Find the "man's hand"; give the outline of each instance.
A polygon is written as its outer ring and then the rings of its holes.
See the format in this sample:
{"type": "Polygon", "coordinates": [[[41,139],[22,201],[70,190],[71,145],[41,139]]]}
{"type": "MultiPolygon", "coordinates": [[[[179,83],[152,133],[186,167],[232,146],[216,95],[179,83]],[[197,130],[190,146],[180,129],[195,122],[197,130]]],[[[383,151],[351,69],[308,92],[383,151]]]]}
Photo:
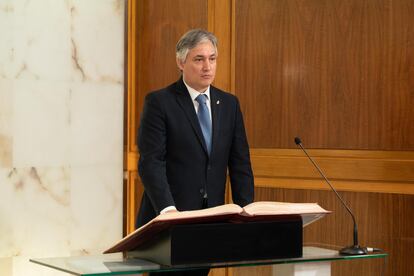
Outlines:
{"type": "Polygon", "coordinates": [[[161,210],[160,214],[172,212],[179,212],[176,208],[175,206],[169,206],[167,207],[162,210],[161,210]]]}

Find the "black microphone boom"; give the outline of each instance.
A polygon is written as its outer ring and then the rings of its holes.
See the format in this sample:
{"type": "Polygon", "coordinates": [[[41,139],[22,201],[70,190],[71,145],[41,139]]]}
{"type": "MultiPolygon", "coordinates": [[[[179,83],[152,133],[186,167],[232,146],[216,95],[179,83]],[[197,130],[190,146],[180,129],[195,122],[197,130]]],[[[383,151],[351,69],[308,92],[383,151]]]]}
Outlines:
{"type": "Polygon", "coordinates": [[[346,209],[351,216],[354,224],[353,243],[353,244],[354,245],[343,248],[338,252],[342,255],[363,255],[368,253],[368,252],[367,248],[363,247],[361,247],[358,243],[358,236],[357,225],[356,220],[354,215],[350,209],[336,190],[331,184],[330,182],[319,167],[309,155],[303,146],[300,138],[299,137],[295,137],[295,143],[301,148],[312,163],[319,173],[330,187],[342,204],[346,209]]]}

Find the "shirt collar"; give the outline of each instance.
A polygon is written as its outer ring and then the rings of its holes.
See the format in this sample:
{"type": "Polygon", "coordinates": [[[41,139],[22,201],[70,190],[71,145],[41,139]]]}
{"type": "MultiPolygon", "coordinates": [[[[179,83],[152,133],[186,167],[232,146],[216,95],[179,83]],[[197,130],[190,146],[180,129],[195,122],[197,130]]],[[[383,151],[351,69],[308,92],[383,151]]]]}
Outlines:
{"type": "Polygon", "coordinates": [[[210,86],[202,93],[199,92],[188,85],[183,78],[183,81],[193,101],[195,101],[196,97],[200,95],[201,94],[203,94],[207,96],[207,100],[210,101],[210,86]]]}

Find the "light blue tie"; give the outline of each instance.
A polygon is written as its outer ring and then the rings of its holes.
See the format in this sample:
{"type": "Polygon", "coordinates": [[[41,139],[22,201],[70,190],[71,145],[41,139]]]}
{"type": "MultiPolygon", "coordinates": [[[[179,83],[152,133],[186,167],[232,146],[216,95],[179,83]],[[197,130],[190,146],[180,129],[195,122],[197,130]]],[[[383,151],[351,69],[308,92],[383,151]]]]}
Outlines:
{"type": "Polygon", "coordinates": [[[212,125],[210,117],[208,108],[206,104],[207,96],[204,94],[200,94],[200,95],[196,97],[196,101],[199,103],[198,112],[197,114],[198,118],[202,131],[206,144],[208,153],[210,154],[211,150],[212,129],[212,125]]]}

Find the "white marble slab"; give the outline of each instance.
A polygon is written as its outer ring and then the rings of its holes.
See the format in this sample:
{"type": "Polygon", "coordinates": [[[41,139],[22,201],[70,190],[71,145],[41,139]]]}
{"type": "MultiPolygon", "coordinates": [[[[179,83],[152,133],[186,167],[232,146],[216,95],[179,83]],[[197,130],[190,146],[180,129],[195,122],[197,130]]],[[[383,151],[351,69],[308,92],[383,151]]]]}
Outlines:
{"type": "Polygon", "coordinates": [[[13,103],[14,117],[12,122],[13,126],[13,167],[23,167],[34,166],[38,167],[53,166],[69,166],[70,134],[70,116],[76,109],[72,111],[70,106],[71,102],[70,95],[70,84],[65,82],[19,80],[14,82],[14,96],[13,103]]]}
{"type": "Polygon", "coordinates": [[[71,41],[73,49],[73,59],[74,79],[84,81],[91,81],[103,83],[115,83],[122,84],[124,77],[123,73],[124,65],[124,35],[125,31],[124,20],[124,1],[118,1],[109,0],[99,1],[99,4],[91,4],[87,1],[81,0],[72,0],[70,5],[71,13],[71,41]],[[83,26],[89,26],[87,29],[83,26]]]}
{"type": "Polygon", "coordinates": [[[109,0],[0,0],[0,91],[0,275],[67,275],[29,262],[29,258],[97,254],[122,237],[123,157],[123,134],[125,1],[109,0]]]}
{"type": "Polygon", "coordinates": [[[122,235],[122,216],[123,194],[121,193],[123,184],[120,180],[122,177],[122,170],[114,171],[111,164],[101,166],[85,167],[73,167],[71,174],[71,190],[70,197],[71,201],[70,210],[71,217],[73,221],[70,224],[70,240],[72,241],[69,247],[71,255],[100,254],[114,243],[114,237],[118,237],[122,235]]]}
{"type": "Polygon", "coordinates": [[[15,22],[14,4],[12,0],[2,0],[0,3],[0,32],[1,36],[0,45],[0,79],[11,78],[10,72],[15,70],[11,67],[15,66],[14,61],[14,51],[13,47],[14,43],[14,20],[15,22]]]}
{"type": "Polygon", "coordinates": [[[5,228],[0,228],[1,241],[9,245],[0,248],[0,256],[20,256],[36,254],[46,255],[61,252],[67,254],[68,252],[69,233],[67,228],[70,223],[70,173],[67,168],[33,168],[15,169],[11,169],[2,177],[1,192],[5,199],[0,202],[0,210],[2,210],[0,219],[5,228]]]}
{"type": "Polygon", "coordinates": [[[13,98],[13,83],[6,79],[0,80],[0,168],[5,167],[11,167],[12,163],[12,146],[13,144],[12,125],[11,121],[13,117],[13,110],[12,106],[13,98]]]}
{"type": "Polygon", "coordinates": [[[104,84],[98,83],[76,83],[71,86],[70,101],[70,109],[75,111],[70,113],[70,164],[74,166],[84,165],[89,166],[92,164],[116,164],[121,167],[123,163],[123,157],[121,153],[123,152],[123,85],[108,83],[104,84]]]}
{"type": "Polygon", "coordinates": [[[0,74],[12,79],[39,79],[46,80],[57,79],[61,80],[70,78],[70,64],[71,58],[66,54],[70,52],[71,47],[70,40],[70,16],[67,5],[64,1],[27,1],[17,0],[15,1],[4,1],[0,22],[7,25],[2,35],[5,34],[7,38],[7,42],[4,53],[7,58],[0,66],[3,70],[0,74]]]}

